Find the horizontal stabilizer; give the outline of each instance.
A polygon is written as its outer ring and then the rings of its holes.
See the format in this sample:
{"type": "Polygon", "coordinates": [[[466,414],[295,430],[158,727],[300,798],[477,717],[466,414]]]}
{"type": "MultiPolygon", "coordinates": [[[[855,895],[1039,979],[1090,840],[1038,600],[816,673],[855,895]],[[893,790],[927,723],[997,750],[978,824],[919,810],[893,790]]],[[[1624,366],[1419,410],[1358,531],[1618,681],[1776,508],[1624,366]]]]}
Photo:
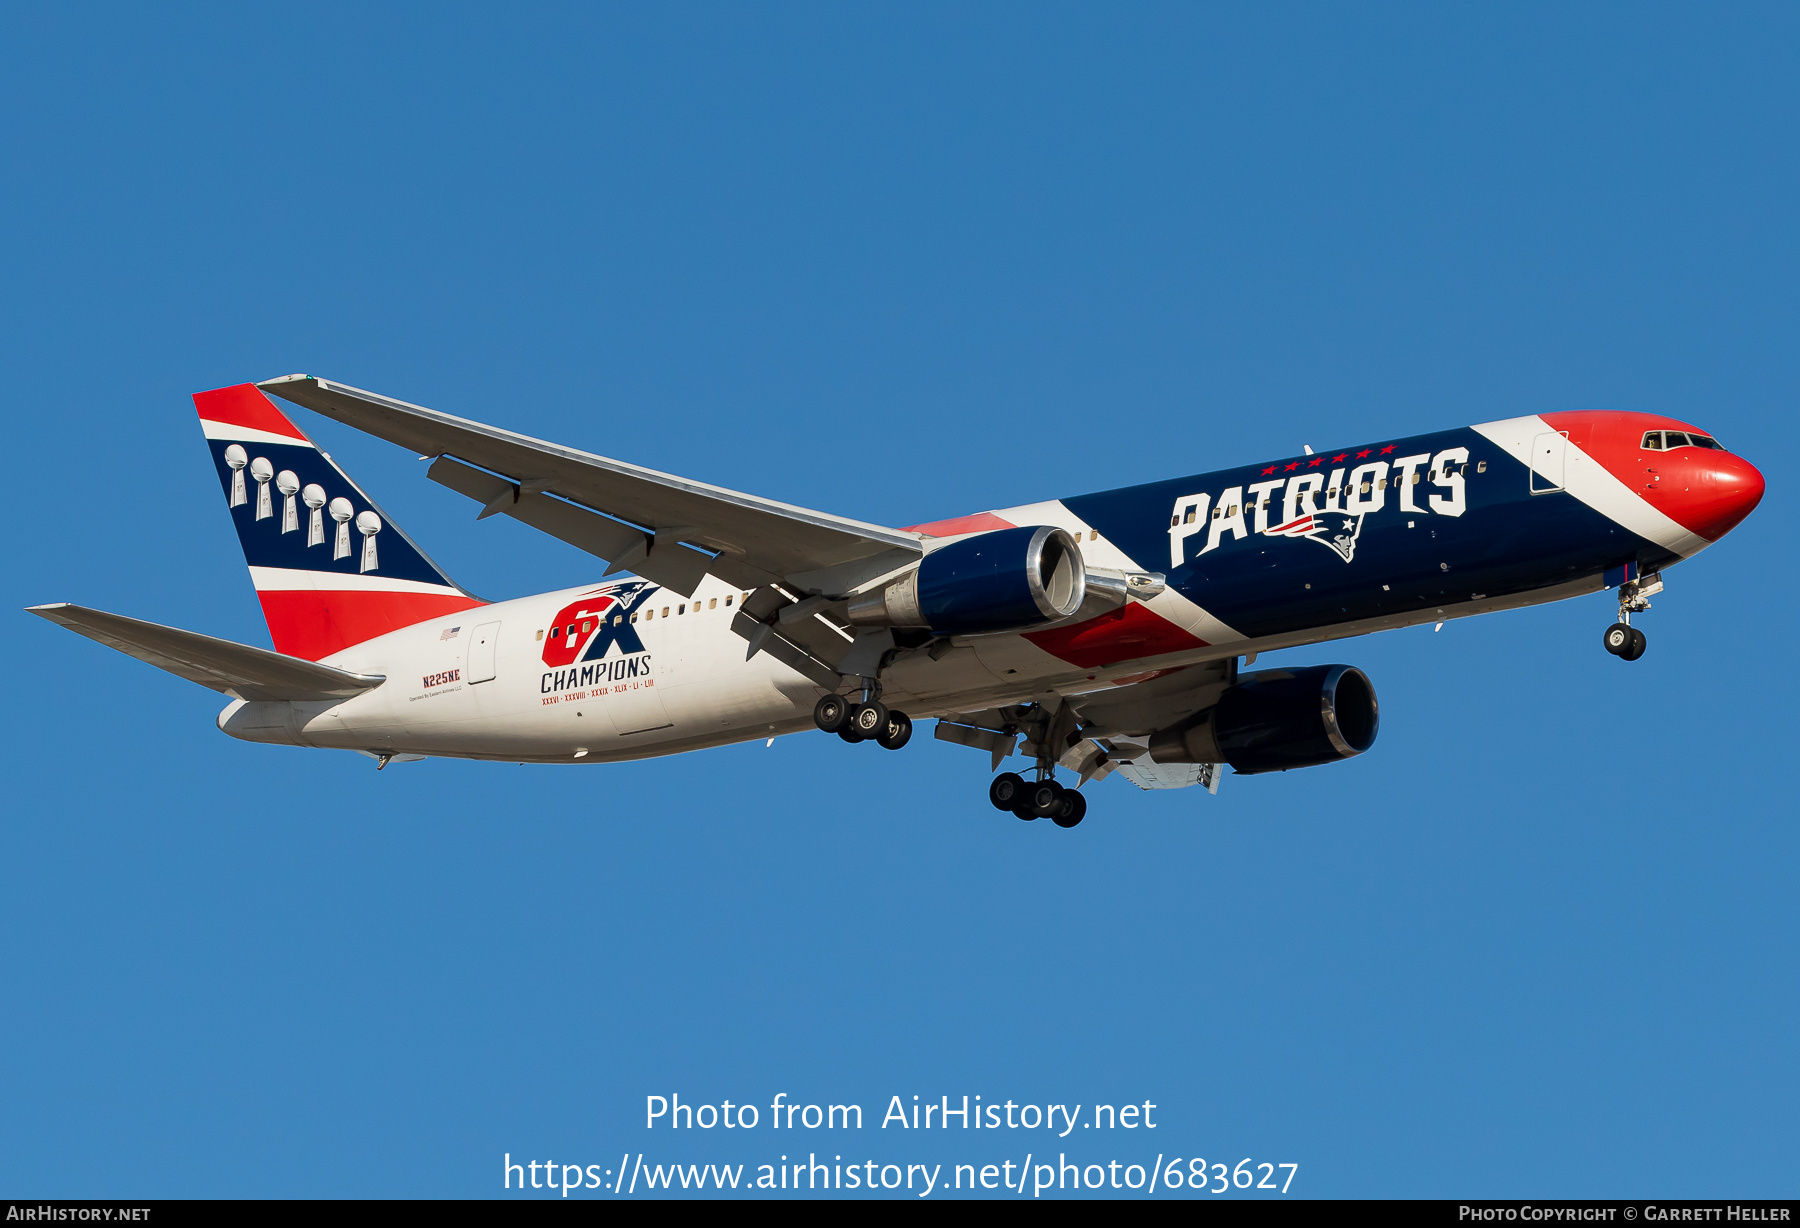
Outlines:
{"type": "Polygon", "coordinates": [[[382,684],[383,676],[358,674],[247,645],[67,603],[56,603],[28,608],[30,612],[175,675],[236,698],[251,701],[309,701],[349,698],[382,684]]]}

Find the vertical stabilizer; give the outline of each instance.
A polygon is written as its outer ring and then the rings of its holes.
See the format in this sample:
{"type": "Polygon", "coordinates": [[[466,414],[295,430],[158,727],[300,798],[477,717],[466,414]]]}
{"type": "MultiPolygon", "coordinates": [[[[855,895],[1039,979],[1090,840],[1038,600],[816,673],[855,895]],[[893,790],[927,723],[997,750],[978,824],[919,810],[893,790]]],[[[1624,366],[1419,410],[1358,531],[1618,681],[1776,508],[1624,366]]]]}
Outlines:
{"type": "Polygon", "coordinates": [[[374,502],[254,385],[246,384],[195,394],[194,401],[276,650],[314,662],[381,634],[484,604],[454,584],[374,502]]]}

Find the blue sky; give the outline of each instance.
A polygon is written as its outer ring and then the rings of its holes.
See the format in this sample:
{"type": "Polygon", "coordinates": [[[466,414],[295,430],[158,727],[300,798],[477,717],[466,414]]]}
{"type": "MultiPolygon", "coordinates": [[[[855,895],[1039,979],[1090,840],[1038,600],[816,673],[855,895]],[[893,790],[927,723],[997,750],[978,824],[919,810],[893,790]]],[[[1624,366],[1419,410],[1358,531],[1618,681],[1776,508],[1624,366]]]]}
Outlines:
{"type": "MultiPolygon", "coordinates": [[[[10,67],[0,83],[0,370],[15,459],[4,585],[9,607],[67,599],[254,643],[268,642],[187,398],[195,390],[302,370],[681,474],[897,525],[1233,464],[1316,445],[1565,408],[1641,408],[1691,419],[1764,468],[1770,493],[1745,525],[1670,576],[1636,665],[1604,654],[1605,597],[1281,654],[1362,665],[1383,700],[1381,742],[1353,763],[1160,795],[1108,780],[1073,833],[991,811],[981,756],[925,737],[897,756],[811,734],[659,762],[564,770],[427,761],[377,773],[359,756],[235,744],[212,728],[218,697],[15,612],[0,846],[0,1193],[7,1195],[497,1195],[503,1156],[613,1165],[619,1156],[758,1164],[795,1149],[878,1160],[997,1163],[1033,1150],[1148,1164],[1152,1154],[1299,1163],[1294,1192],[1315,1196],[1774,1196],[1795,1190],[1797,1055],[1792,549],[1799,17],[1790,6],[1490,6],[833,6],[20,8],[0,16],[10,67]],[[876,1116],[892,1095],[1159,1105],[1155,1137],[912,1135],[645,1132],[644,1096],[674,1092],[691,1102],[858,1102],[876,1116]]],[[[597,563],[502,517],[482,522],[401,450],[302,414],[314,433],[465,586],[498,598],[587,581],[597,563]]]]}

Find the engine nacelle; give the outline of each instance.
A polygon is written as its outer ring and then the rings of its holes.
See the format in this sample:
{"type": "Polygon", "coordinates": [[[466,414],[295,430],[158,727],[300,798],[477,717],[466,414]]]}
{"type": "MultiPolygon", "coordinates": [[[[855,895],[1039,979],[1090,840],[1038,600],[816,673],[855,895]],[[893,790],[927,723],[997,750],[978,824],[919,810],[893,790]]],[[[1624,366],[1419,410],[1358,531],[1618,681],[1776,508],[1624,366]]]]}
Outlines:
{"type": "Polygon", "coordinates": [[[1157,763],[1229,763],[1238,773],[1249,774],[1312,766],[1354,757],[1373,746],[1379,727],[1378,705],[1371,682],[1361,670],[1345,665],[1323,665],[1306,668],[1267,670],[1244,675],[1224,693],[1217,705],[1174,727],[1156,733],[1150,741],[1150,758],[1157,763]]]}
{"type": "Polygon", "coordinates": [[[983,533],[950,543],[926,555],[914,570],[883,588],[850,601],[847,613],[851,624],[926,629],[940,635],[979,634],[1033,627],[1072,616],[1081,608],[1086,594],[1086,573],[1078,544],[1068,531],[1050,526],[1026,526],[983,533]]]}

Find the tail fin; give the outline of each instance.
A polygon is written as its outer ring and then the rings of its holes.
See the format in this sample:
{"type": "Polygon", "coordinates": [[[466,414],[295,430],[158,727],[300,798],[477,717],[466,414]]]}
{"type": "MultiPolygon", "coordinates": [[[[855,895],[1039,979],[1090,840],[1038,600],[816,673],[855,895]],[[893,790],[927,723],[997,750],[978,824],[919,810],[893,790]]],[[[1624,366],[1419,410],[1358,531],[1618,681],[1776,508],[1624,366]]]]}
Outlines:
{"type": "Polygon", "coordinates": [[[245,384],[194,394],[195,402],[276,651],[314,661],[388,632],[484,604],[452,582],[374,502],[254,385],[245,384]]]}

